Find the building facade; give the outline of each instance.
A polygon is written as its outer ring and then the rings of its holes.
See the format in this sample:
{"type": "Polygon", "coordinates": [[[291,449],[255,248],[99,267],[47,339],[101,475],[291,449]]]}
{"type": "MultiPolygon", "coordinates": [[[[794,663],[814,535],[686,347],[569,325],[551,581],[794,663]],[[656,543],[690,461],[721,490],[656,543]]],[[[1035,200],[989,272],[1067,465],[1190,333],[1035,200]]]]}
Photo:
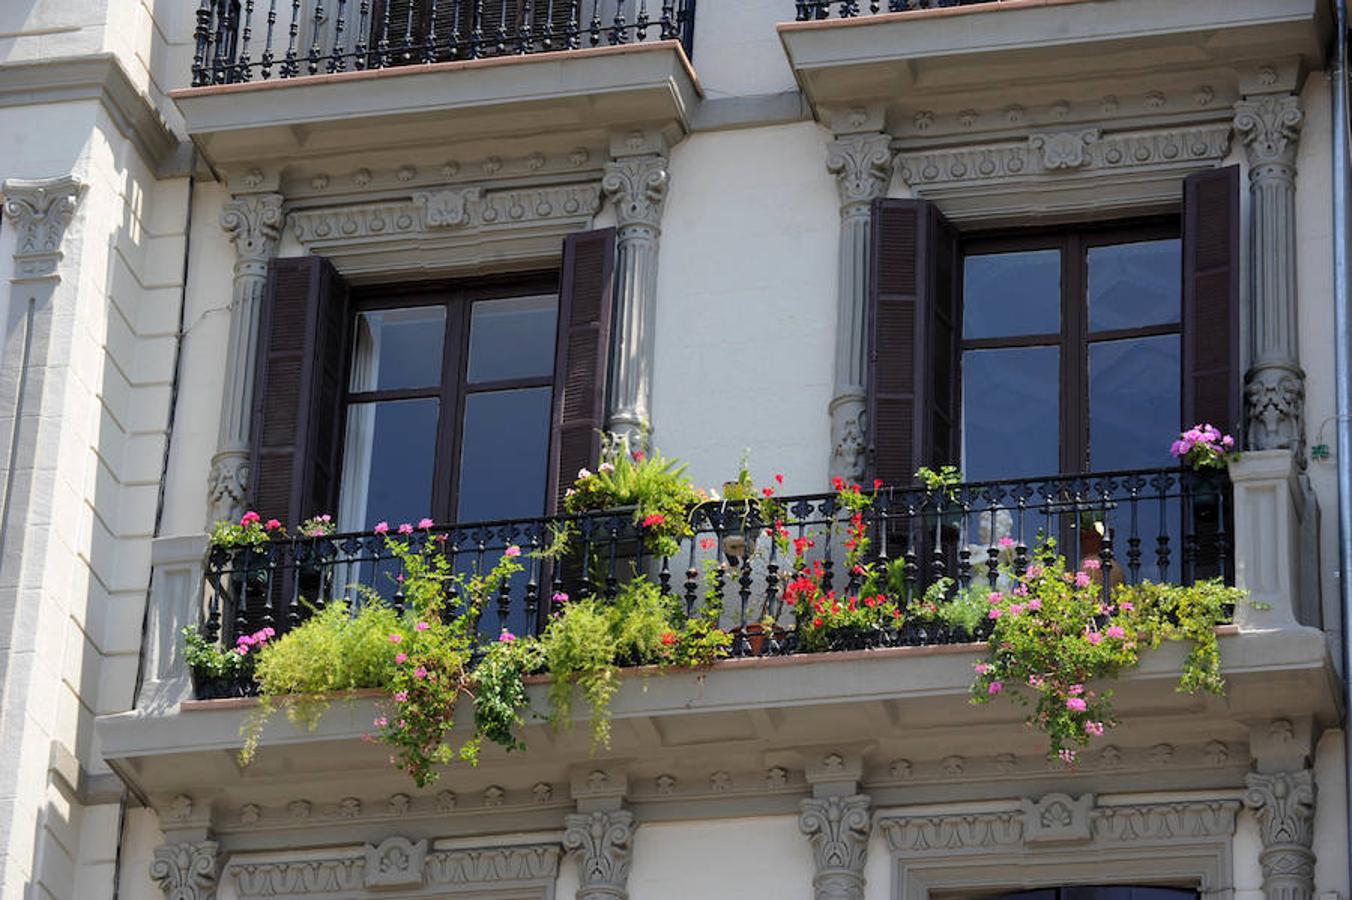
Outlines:
{"type": "MultiPolygon", "coordinates": [[[[1338,37],[1327,0],[995,0],[959,3],[689,0],[8,0],[0,15],[0,679],[0,897],[68,898],[765,897],[1347,897],[1349,888],[1336,494],[1331,56],[1338,37]],[[275,716],[247,767],[237,761],[256,699],[209,699],[184,661],[185,626],[219,639],[300,620],[300,596],[379,575],[376,524],[432,519],[466,558],[498,558],[509,543],[538,548],[576,469],[594,464],[601,432],[684,461],[698,484],[730,481],[746,448],[755,480],[804,499],[797,519],[837,520],[823,494],[834,478],[884,484],[873,540],[910,570],[978,583],[1006,543],[1022,565],[1039,532],[1107,565],[1100,584],[1224,579],[1248,592],[1219,633],[1225,695],[1178,693],[1186,649],[1169,642],[1114,683],[1118,725],[1071,760],[1052,759],[1020,706],[968,702],[980,646],[912,634],[890,646],[812,654],[744,645],[710,668],[622,673],[609,748],[592,748],[586,727],[524,726],[525,752],[492,750],[419,789],[364,735],[383,701],[368,694],[335,702],[310,729],[275,716]],[[350,538],[308,569],[298,541],[254,595],[207,545],[211,525],[254,509],[292,524],[326,512],[350,538]],[[1223,477],[1197,480],[1168,456],[1179,430],[1206,421],[1241,437],[1244,452],[1223,477]],[[951,463],[965,473],[935,513],[915,508],[914,470],[951,463]]],[[[757,531],[711,519],[670,560],[638,560],[666,590],[695,598],[697,557],[711,554],[733,619],[788,581],[757,531]]],[[[532,563],[496,606],[493,628],[534,629],[547,618],[551,585],[593,576],[532,563]]],[[[622,540],[592,534],[614,564],[622,540]]]]}

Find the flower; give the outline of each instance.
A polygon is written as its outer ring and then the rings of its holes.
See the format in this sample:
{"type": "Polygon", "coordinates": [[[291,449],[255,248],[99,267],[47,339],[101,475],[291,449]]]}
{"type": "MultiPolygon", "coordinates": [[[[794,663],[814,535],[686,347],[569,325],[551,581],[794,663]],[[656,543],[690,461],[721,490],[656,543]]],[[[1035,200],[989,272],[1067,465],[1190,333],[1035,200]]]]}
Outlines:
{"type": "Polygon", "coordinates": [[[408,698],[408,692],[402,690],[393,694],[393,699],[397,702],[406,702],[408,698]]]}
{"type": "Polygon", "coordinates": [[[875,492],[882,488],[883,484],[884,484],[883,480],[879,478],[875,478],[873,484],[874,490],[875,492]]]}
{"type": "Polygon", "coordinates": [[[1134,610],[1134,605],[1129,601],[1124,600],[1119,603],[1119,607],[1121,611],[1126,612],[1130,612],[1134,610]]]}
{"type": "Polygon", "coordinates": [[[1059,751],[1058,755],[1061,760],[1067,764],[1073,765],[1077,759],[1077,753],[1074,749],[1065,748],[1059,751]]]}
{"type": "Polygon", "coordinates": [[[1074,583],[1077,588],[1085,588],[1091,583],[1091,579],[1087,572],[1079,571],[1074,575],[1074,583]]]}
{"type": "Polygon", "coordinates": [[[699,541],[700,548],[705,551],[711,550],[714,546],[716,542],[714,538],[710,537],[704,537],[699,541]]]}
{"type": "Polygon", "coordinates": [[[838,492],[844,490],[846,485],[844,479],[840,476],[834,476],[832,479],[832,488],[838,492]]]}
{"type": "Polygon", "coordinates": [[[413,673],[414,677],[420,679],[425,679],[428,673],[426,668],[422,666],[418,666],[413,673]]]}
{"type": "Polygon", "coordinates": [[[586,468],[584,467],[578,470],[577,476],[577,480],[583,480],[591,477],[592,473],[586,468]]]}
{"type": "Polygon", "coordinates": [[[1077,697],[1071,697],[1066,699],[1066,708],[1071,711],[1076,712],[1084,712],[1087,708],[1087,703],[1083,698],[1077,697]]]}
{"type": "Polygon", "coordinates": [[[665,516],[659,513],[651,513],[642,520],[642,527],[649,528],[660,525],[666,522],[665,516]]]}
{"type": "Polygon", "coordinates": [[[1085,570],[1099,570],[1101,567],[1101,561],[1096,558],[1085,558],[1081,564],[1081,568],[1085,570]]]}
{"type": "Polygon", "coordinates": [[[1103,722],[1093,721],[1087,721],[1084,726],[1086,733],[1095,736],[1100,736],[1104,734],[1105,728],[1103,722]]]}
{"type": "Polygon", "coordinates": [[[267,521],[264,525],[265,530],[271,531],[281,529],[281,524],[279,520],[272,518],[267,521]]]}
{"type": "Polygon", "coordinates": [[[1037,611],[1042,609],[1042,602],[1040,598],[1034,597],[1029,599],[1026,605],[1027,609],[1031,611],[1037,611]]]}
{"type": "Polygon", "coordinates": [[[1086,634],[1086,638],[1091,645],[1098,645],[1103,640],[1103,635],[1096,631],[1090,631],[1086,634]]]}
{"type": "Polygon", "coordinates": [[[1071,696],[1077,696],[1083,693],[1085,689],[1083,684],[1072,684],[1068,689],[1067,693],[1071,696]]]}
{"type": "Polygon", "coordinates": [[[661,637],[661,643],[668,646],[673,645],[677,642],[677,636],[675,632],[671,631],[665,631],[661,637]]]}
{"type": "Polygon", "coordinates": [[[998,591],[996,592],[992,592],[988,594],[988,600],[989,604],[994,605],[1003,601],[1003,595],[998,591]]]}
{"type": "Polygon", "coordinates": [[[389,636],[389,641],[394,644],[398,644],[402,642],[403,638],[402,634],[398,633],[391,633],[389,636]]]}
{"type": "Polygon", "coordinates": [[[1037,565],[1030,565],[1026,570],[1026,577],[1030,579],[1035,579],[1039,577],[1043,574],[1043,569],[1037,565]]]}
{"type": "Polygon", "coordinates": [[[1002,536],[998,542],[999,546],[1003,549],[1009,549],[1015,547],[1015,542],[1010,536],[1002,536]]]}
{"type": "Polygon", "coordinates": [[[1004,612],[998,607],[992,607],[988,613],[988,618],[992,620],[997,620],[1001,618],[1004,612]]]}
{"type": "Polygon", "coordinates": [[[1110,625],[1105,631],[1106,636],[1110,638],[1117,639],[1125,638],[1125,631],[1120,625],[1110,625]]]}
{"type": "Polygon", "coordinates": [[[635,450],[630,454],[633,461],[640,463],[644,461],[646,455],[640,450],[635,450]]]}
{"type": "Polygon", "coordinates": [[[774,489],[768,486],[761,489],[764,497],[768,498],[772,497],[774,493],[774,489]]]}
{"type": "Polygon", "coordinates": [[[1025,609],[1024,605],[1015,603],[1009,607],[1009,613],[1016,616],[1022,614],[1025,609]]]}
{"type": "Polygon", "coordinates": [[[260,515],[253,511],[247,511],[240,520],[240,524],[243,528],[258,523],[261,519],[260,515]]]}
{"type": "Polygon", "coordinates": [[[615,466],[609,462],[603,462],[598,465],[598,471],[601,473],[611,473],[615,471],[615,466]]]}
{"type": "Polygon", "coordinates": [[[991,668],[987,663],[979,662],[974,665],[975,672],[979,675],[985,675],[991,668]]]}
{"type": "Polygon", "coordinates": [[[403,652],[396,653],[395,660],[396,664],[401,665],[408,660],[408,654],[403,652]]]}
{"type": "Polygon", "coordinates": [[[424,530],[431,529],[434,525],[434,521],[430,518],[424,518],[419,521],[417,527],[424,530]]]}
{"type": "Polygon", "coordinates": [[[509,631],[504,629],[499,636],[498,640],[502,643],[511,643],[516,640],[516,636],[509,631]]]}
{"type": "Polygon", "coordinates": [[[773,477],[778,484],[783,485],[785,476],[781,473],[776,473],[773,477]]]}
{"type": "Polygon", "coordinates": [[[551,599],[555,603],[561,604],[569,601],[569,595],[565,592],[560,591],[553,594],[551,599]]]}
{"type": "Polygon", "coordinates": [[[388,725],[388,721],[386,717],[383,716],[373,719],[373,726],[377,728],[384,728],[388,725]]]}
{"type": "Polygon", "coordinates": [[[382,535],[388,533],[389,529],[389,524],[385,521],[380,521],[372,529],[373,533],[382,535]]]}
{"type": "Polygon", "coordinates": [[[424,621],[420,621],[415,626],[416,630],[420,632],[425,631],[430,627],[428,622],[424,621]]]}
{"type": "Polygon", "coordinates": [[[1003,689],[1003,683],[997,680],[998,681],[993,681],[988,685],[987,692],[989,696],[999,695],[1003,689]]]}
{"type": "Polygon", "coordinates": [[[509,558],[519,557],[521,554],[521,550],[519,546],[515,545],[509,545],[504,551],[504,555],[509,558]]]}
{"type": "Polygon", "coordinates": [[[398,534],[407,535],[413,533],[413,526],[409,523],[406,522],[399,525],[397,529],[398,534]]]}

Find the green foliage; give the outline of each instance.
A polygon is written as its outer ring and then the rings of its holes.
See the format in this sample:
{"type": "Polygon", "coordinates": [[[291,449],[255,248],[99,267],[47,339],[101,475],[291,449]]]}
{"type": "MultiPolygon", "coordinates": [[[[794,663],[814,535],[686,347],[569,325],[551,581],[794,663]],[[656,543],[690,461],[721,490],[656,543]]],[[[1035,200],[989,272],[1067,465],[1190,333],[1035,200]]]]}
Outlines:
{"type": "Polygon", "coordinates": [[[964,477],[962,473],[957,467],[950,465],[943,465],[937,471],[927,466],[920,467],[915,473],[915,477],[930,493],[944,492],[951,497],[953,488],[962,483],[964,477]]]}
{"type": "Polygon", "coordinates": [[[285,536],[285,530],[276,519],[264,523],[256,512],[250,511],[244,514],[239,523],[220,521],[213,526],[209,538],[210,546],[215,549],[231,550],[244,549],[259,549],[267,545],[272,538],[285,536]]]}
{"type": "Polygon", "coordinates": [[[551,722],[558,728],[570,719],[575,686],[580,688],[592,711],[592,746],[608,746],[610,733],[609,703],[618,687],[617,664],[618,642],[612,630],[612,610],[596,599],[583,599],[568,604],[560,615],[552,621],[541,640],[547,668],[552,677],[548,692],[551,722]]]}
{"type": "Polygon", "coordinates": [[[524,677],[539,668],[543,661],[540,643],[532,638],[510,639],[504,634],[502,639],[490,646],[483,659],[473,672],[476,728],[479,735],[512,751],[526,749],[526,745],[516,737],[515,730],[524,723],[522,712],[528,705],[524,677]]]}
{"type": "Polygon", "coordinates": [[[234,650],[226,650],[213,643],[207,641],[197,627],[187,626],[182,629],[185,661],[195,678],[200,681],[216,679],[231,680],[251,674],[254,656],[234,650]]]}

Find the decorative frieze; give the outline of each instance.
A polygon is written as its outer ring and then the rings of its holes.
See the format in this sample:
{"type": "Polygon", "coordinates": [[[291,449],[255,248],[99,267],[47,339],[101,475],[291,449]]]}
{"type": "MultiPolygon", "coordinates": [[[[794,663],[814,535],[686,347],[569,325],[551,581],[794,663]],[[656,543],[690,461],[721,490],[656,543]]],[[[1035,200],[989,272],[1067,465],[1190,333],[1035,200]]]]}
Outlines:
{"type": "Polygon", "coordinates": [[[801,804],[798,828],[811,842],[815,867],[813,886],[815,900],[863,900],[865,883],[864,872],[872,822],[870,809],[871,801],[867,795],[858,794],[851,796],[834,796],[804,799],[801,804]]]}
{"type": "Polygon", "coordinates": [[[1316,786],[1311,769],[1269,774],[1252,773],[1246,779],[1248,789],[1244,797],[1244,804],[1254,811],[1259,823],[1263,847],[1259,860],[1263,875],[1263,886],[1268,900],[1308,900],[1313,897],[1315,856],[1312,849],[1316,792],[1316,786]]]}
{"type": "Polygon", "coordinates": [[[566,817],[563,847],[577,862],[580,884],[576,900],[628,900],[627,884],[632,856],[634,822],[632,814],[625,810],[597,810],[592,812],[573,814],[566,817]]]}
{"type": "Polygon", "coordinates": [[[0,186],[4,199],[4,217],[16,231],[14,281],[30,281],[55,278],[62,255],[61,247],[67,227],[70,223],[85,189],[84,183],[73,175],[45,179],[7,179],[0,186]]]}
{"type": "Polygon", "coordinates": [[[213,841],[201,841],[166,844],[156,848],[149,866],[149,876],[161,889],[168,900],[215,900],[219,872],[218,845],[213,841]]]}

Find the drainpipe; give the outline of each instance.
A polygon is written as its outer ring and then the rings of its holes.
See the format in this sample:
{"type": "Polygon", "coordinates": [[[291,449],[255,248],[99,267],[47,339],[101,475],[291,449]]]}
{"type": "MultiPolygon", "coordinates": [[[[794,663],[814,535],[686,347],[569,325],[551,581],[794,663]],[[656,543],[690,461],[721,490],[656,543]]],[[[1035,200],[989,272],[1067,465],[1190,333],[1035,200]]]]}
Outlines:
{"type": "MultiPolygon", "coordinates": [[[[1333,270],[1337,445],[1336,458],[1339,537],[1339,593],[1341,602],[1342,666],[1345,711],[1343,724],[1345,780],[1348,823],[1352,829],[1352,732],[1347,717],[1347,702],[1352,696],[1352,380],[1352,335],[1349,331],[1349,141],[1347,15],[1347,0],[1335,0],[1335,61],[1332,84],[1333,270]]],[[[1349,858],[1349,877],[1352,878],[1352,858],[1349,858]]]]}

